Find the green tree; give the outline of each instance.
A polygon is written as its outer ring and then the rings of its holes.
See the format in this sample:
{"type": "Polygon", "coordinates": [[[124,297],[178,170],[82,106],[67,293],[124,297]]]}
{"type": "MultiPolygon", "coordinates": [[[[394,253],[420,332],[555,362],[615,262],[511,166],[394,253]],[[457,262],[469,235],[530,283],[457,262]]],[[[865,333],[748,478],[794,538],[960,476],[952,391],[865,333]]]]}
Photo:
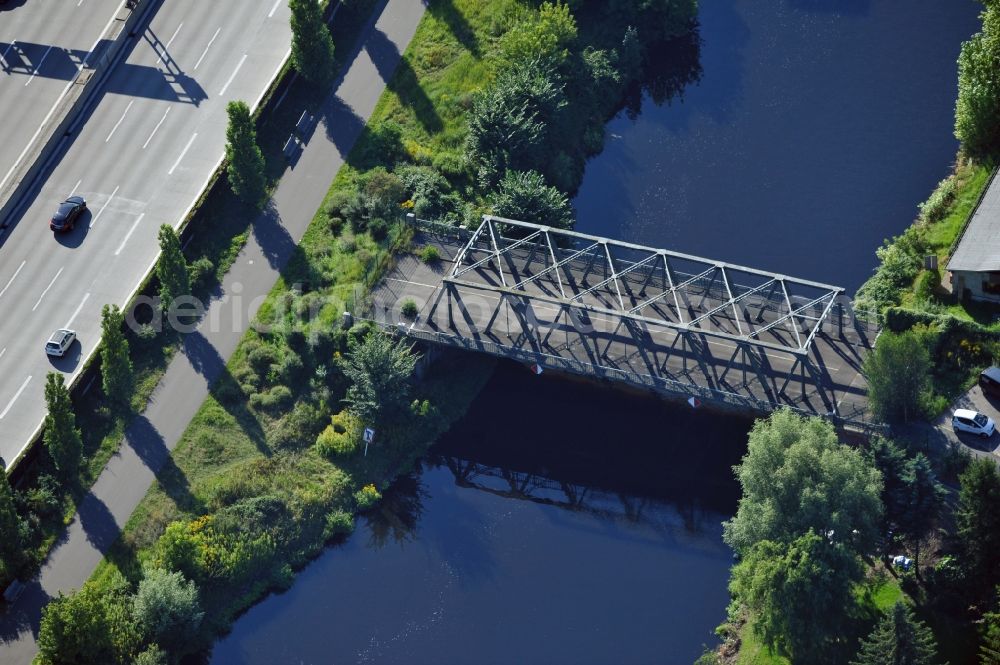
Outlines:
{"type": "Polygon", "coordinates": [[[805,418],[783,408],[766,419],[757,421],[749,434],[748,451],[735,471],[743,489],[736,516],[724,524],[724,539],[739,552],[745,552],[756,543],[765,540],[788,544],[811,529],[849,547],[852,552],[870,554],[876,542],[882,509],[880,496],[882,483],[878,470],[856,450],[839,443],[832,425],[819,417],[805,418]]]}
{"type": "Polygon", "coordinates": [[[976,153],[990,152],[1000,146],[1000,80],[997,76],[997,64],[1000,60],[1000,6],[989,2],[981,16],[983,21],[982,30],[962,45],[958,62],[959,68],[959,91],[956,106],[955,135],[969,152],[976,153]]]}
{"type": "Polygon", "coordinates": [[[130,402],[134,386],[133,366],[129,354],[129,345],[124,333],[124,316],[117,305],[105,305],[102,310],[102,329],[101,368],[104,393],[115,405],[122,407],[127,406],[130,402]]]}
{"type": "Polygon", "coordinates": [[[291,60],[297,72],[310,82],[320,86],[327,86],[332,80],[335,72],[334,45],[330,32],[323,21],[320,3],[310,0],[288,0],[291,13],[292,47],[291,60]]]}
{"type": "Polygon", "coordinates": [[[46,379],[45,396],[48,413],[45,420],[43,440],[59,474],[64,483],[76,483],[79,469],[82,458],[82,442],[79,430],[75,426],[75,417],[69,393],[62,375],[56,372],[49,372],[46,379]]]}
{"type": "Polygon", "coordinates": [[[415,367],[418,357],[403,340],[394,341],[390,336],[372,331],[360,342],[352,343],[348,352],[339,361],[339,365],[351,384],[344,401],[365,426],[392,422],[408,409],[410,378],[415,367]]]}
{"type": "Polygon", "coordinates": [[[21,520],[17,514],[12,490],[6,473],[0,468],[0,523],[0,577],[15,576],[16,572],[22,561],[21,540],[21,520]]]}
{"type": "Polygon", "coordinates": [[[869,401],[876,414],[885,421],[908,421],[922,412],[930,391],[930,379],[931,361],[928,351],[917,335],[912,330],[901,333],[884,332],[879,338],[872,353],[863,362],[863,373],[869,385],[869,401]]]}
{"type": "Polygon", "coordinates": [[[837,638],[844,632],[850,609],[857,603],[852,592],[855,584],[863,578],[863,568],[855,555],[840,543],[829,541],[810,530],[787,544],[767,540],[759,541],[747,550],[742,560],[733,569],[729,588],[735,600],[731,613],[746,609],[753,615],[753,629],[762,642],[796,662],[840,662],[837,638]]]}
{"type": "Polygon", "coordinates": [[[982,640],[979,653],[980,659],[980,665],[1000,665],[1000,613],[991,612],[986,614],[983,619],[983,629],[982,640]]]}
{"type": "Polygon", "coordinates": [[[900,533],[914,548],[915,567],[919,576],[920,544],[934,527],[943,506],[945,495],[945,491],[938,481],[930,462],[924,454],[918,453],[908,461],[902,479],[903,504],[904,508],[899,518],[898,524],[900,533]]]}
{"type": "Polygon", "coordinates": [[[896,529],[906,509],[907,499],[904,489],[904,476],[907,470],[908,458],[906,452],[891,440],[880,436],[875,436],[870,440],[868,450],[868,457],[882,475],[883,481],[882,497],[883,509],[883,531],[887,532],[896,529]]]}
{"type": "Polygon", "coordinates": [[[227,106],[228,121],[227,134],[227,141],[225,149],[228,179],[232,190],[241,201],[260,208],[266,200],[267,188],[264,157],[257,143],[256,130],[249,108],[244,101],[231,101],[227,106]]]}
{"type": "Polygon", "coordinates": [[[157,274],[160,284],[160,291],[161,307],[169,308],[174,299],[190,295],[189,273],[186,260],[183,254],[177,233],[170,225],[164,224],[159,228],[158,237],[161,254],[157,267],[157,274]]]}
{"type": "Polygon", "coordinates": [[[498,190],[491,195],[489,199],[494,215],[544,225],[556,228],[568,229],[573,226],[574,218],[572,207],[565,195],[555,188],[547,185],[543,176],[535,171],[520,172],[508,171],[499,185],[498,190]]]}
{"type": "Polygon", "coordinates": [[[569,56],[569,49],[577,39],[577,28],[575,19],[566,4],[558,2],[543,2],[537,13],[528,14],[526,19],[514,25],[503,36],[500,43],[500,58],[503,67],[517,68],[523,63],[538,57],[561,65],[569,56]]]}
{"type": "Polygon", "coordinates": [[[128,584],[120,574],[115,573],[109,583],[100,587],[87,583],[76,594],[66,595],[61,593],[43,609],[38,638],[39,658],[44,665],[130,662],[141,641],[135,623],[130,616],[128,584]]]}
{"type": "Polygon", "coordinates": [[[566,105],[565,82],[552,65],[536,58],[525,62],[520,67],[504,69],[496,79],[474,98],[469,118],[469,129],[465,146],[467,159],[476,169],[480,184],[492,188],[507,170],[528,170],[545,161],[551,151],[549,143],[550,127],[557,125],[557,116],[566,105]]]}
{"type": "Polygon", "coordinates": [[[145,637],[171,651],[183,649],[196,635],[204,616],[199,603],[197,585],[192,581],[187,581],[180,572],[170,572],[156,567],[146,572],[133,599],[134,616],[145,637]]]}
{"type": "Polygon", "coordinates": [[[973,594],[982,602],[993,591],[1000,580],[1000,475],[994,462],[989,459],[978,458],[972,461],[960,478],[959,502],[955,513],[957,528],[959,561],[966,579],[971,582],[973,594]]]}
{"type": "Polygon", "coordinates": [[[131,665],[168,665],[167,653],[156,644],[152,644],[137,655],[131,665]]]}
{"type": "Polygon", "coordinates": [[[901,602],[897,603],[883,618],[872,632],[862,643],[859,652],[850,665],[935,665],[937,646],[931,631],[926,625],[915,618],[912,610],[901,602]]]}

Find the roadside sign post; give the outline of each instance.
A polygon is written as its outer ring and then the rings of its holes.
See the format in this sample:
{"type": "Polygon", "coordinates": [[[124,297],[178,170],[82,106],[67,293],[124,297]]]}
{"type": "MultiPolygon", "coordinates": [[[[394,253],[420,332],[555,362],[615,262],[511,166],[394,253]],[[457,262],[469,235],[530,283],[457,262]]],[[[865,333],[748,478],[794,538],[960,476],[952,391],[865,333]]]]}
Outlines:
{"type": "Polygon", "coordinates": [[[363,438],[365,445],[364,455],[366,458],[369,444],[373,441],[375,433],[374,429],[366,427],[363,434],[363,438]]]}

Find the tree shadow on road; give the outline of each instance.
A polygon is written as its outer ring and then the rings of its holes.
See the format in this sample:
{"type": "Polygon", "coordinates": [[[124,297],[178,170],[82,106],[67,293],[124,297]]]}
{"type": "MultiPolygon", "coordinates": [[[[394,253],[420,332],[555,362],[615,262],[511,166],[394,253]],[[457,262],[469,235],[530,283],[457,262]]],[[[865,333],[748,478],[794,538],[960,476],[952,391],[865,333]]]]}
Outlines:
{"type": "Polygon", "coordinates": [[[203,512],[203,503],[191,493],[187,477],[174,461],[161,434],[144,415],[140,415],[131,424],[126,435],[126,442],[153,473],[164,492],[172,499],[179,509],[185,512],[198,513],[203,512]]]}

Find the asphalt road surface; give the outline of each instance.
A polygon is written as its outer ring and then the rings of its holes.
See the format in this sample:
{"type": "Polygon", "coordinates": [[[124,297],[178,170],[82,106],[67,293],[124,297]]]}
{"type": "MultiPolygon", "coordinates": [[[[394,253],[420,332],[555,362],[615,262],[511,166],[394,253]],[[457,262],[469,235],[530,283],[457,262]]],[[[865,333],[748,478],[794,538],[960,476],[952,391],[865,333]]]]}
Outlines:
{"type": "Polygon", "coordinates": [[[162,4],[126,60],[118,64],[80,130],[25,208],[13,217],[16,224],[0,246],[0,377],[0,456],[8,464],[18,457],[45,417],[43,390],[46,373],[54,369],[74,376],[99,341],[101,307],[106,303],[124,304],[155,261],[158,251],[156,236],[160,224],[178,225],[201,192],[224,153],[227,102],[238,98],[255,105],[287,56],[290,43],[289,11],[285,0],[171,0],[162,4]],[[83,195],[90,209],[71,232],[54,236],[47,223],[58,203],[71,194],[83,195]],[[50,359],[42,349],[51,332],[61,327],[77,330],[79,340],[62,359],[50,359]]]}
{"type": "Polygon", "coordinates": [[[361,48],[344,58],[350,66],[319,114],[318,124],[292,169],[287,170],[275,192],[270,209],[255,220],[251,237],[223,282],[222,294],[213,301],[197,330],[185,336],[183,353],[175,355],[145,412],[129,425],[120,453],[112,459],[80,506],[63,539],[55,546],[37,579],[32,581],[0,621],[0,664],[27,665],[35,654],[41,607],[58,592],[79,588],[88,578],[122,528],[208,394],[208,386],[218,377],[242,336],[246,325],[234,326],[229,322],[246,322],[275,283],[279,271],[291,255],[327,191],[333,177],[359,135],[392,74],[426,7],[415,0],[389,0],[366,29],[361,48]],[[212,321],[226,322],[218,327],[212,321]]]}
{"type": "Polygon", "coordinates": [[[0,6],[0,118],[0,191],[33,144],[45,141],[49,137],[41,135],[42,126],[87,60],[99,47],[101,39],[125,0],[9,0],[0,6]]]}

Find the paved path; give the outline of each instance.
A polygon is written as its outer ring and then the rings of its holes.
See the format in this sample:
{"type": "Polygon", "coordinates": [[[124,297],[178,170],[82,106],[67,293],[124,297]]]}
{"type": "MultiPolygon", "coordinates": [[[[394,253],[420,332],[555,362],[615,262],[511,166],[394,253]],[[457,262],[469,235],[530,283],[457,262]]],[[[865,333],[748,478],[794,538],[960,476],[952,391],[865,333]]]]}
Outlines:
{"type": "MultiPolygon", "coordinates": [[[[252,104],[263,95],[288,53],[291,36],[287,3],[282,0],[172,0],[161,3],[129,53],[111,71],[92,108],[55,158],[38,190],[30,193],[20,210],[11,215],[12,224],[0,246],[0,364],[0,455],[8,465],[19,456],[44,419],[44,375],[53,369],[75,377],[99,341],[101,308],[106,303],[124,304],[149,270],[159,251],[156,236],[160,224],[180,225],[224,154],[227,101],[242,99],[252,104]],[[47,223],[57,203],[73,193],[86,197],[90,210],[73,231],[53,237],[47,223]],[[76,329],[79,341],[66,356],[52,362],[42,350],[46,339],[60,326],[76,329]]],[[[12,73],[23,85],[31,74],[12,73]]],[[[73,5],[77,0],[58,0],[73,5]]]]}
{"type": "Polygon", "coordinates": [[[6,665],[27,665],[36,651],[35,639],[42,605],[58,592],[79,588],[88,578],[154,480],[155,471],[160,468],[208,394],[208,388],[238,344],[263,295],[268,293],[327,191],[332,178],[362,130],[423,13],[424,4],[415,0],[388,0],[375,21],[367,26],[361,49],[350,55],[348,71],[335,84],[335,92],[324,106],[320,122],[293,169],[287,170],[274,195],[271,207],[254,222],[252,236],[224,281],[221,295],[214,300],[198,329],[184,338],[184,352],[174,359],[154,394],[147,410],[131,424],[120,452],[109,463],[82,504],[62,541],[52,552],[38,579],[33,581],[0,623],[0,661],[6,665]]]}

